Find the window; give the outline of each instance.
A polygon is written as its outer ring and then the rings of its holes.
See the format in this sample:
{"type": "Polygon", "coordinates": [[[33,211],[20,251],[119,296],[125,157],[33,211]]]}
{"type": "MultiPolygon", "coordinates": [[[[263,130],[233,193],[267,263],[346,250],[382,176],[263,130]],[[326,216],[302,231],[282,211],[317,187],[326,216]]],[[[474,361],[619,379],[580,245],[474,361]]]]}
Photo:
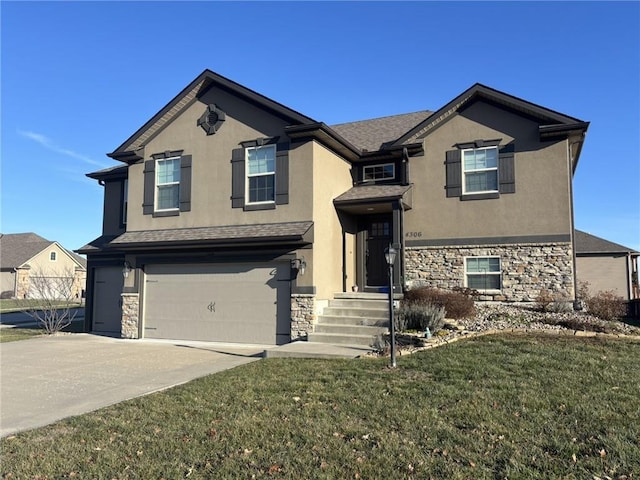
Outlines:
{"type": "Polygon", "coordinates": [[[395,178],[395,164],[384,164],[382,165],[377,165],[367,166],[363,167],[363,181],[387,180],[395,178]]]}
{"type": "Polygon", "coordinates": [[[167,150],[169,151],[151,154],[152,159],[145,161],[143,173],[144,177],[143,200],[142,206],[144,215],[151,215],[155,217],[177,216],[184,212],[191,212],[192,155],[183,155],[183,150],[167,150]]]}
{"type": "Polygon", "coordinates": [[[180,200],[179,196],[180,190],[180,157],[164,159],[157,160],[156,173],[156,210],[165,210],[178,209],[180,200]]]}
{"type": "Polygon", "coordinates": [[[275,175],[276,149],[275,145],[269,145],[260,147],[251,147],[246,149],[247,175],[247,179],[246,186],[248,203],[259,203],[274,202],[275,198],[275,175]]]}
{"type": "Polygon", "coordinates": [[[501,286],[501,266],[499,257],[469,257],[465,259],[465,266],[466,286],[479,291],[496,290],[500,290],[501,286]]]}
{"type": "Polygon", "coordinates": [[[503,194],[516,194],[515,154],[516,150],[514,141],[501,146],[501,138],[491,140],[477,140],[470,142],[455,144],[456,149],[447,151],[445,159],[446,177],[445,191],[448,198],[456,197],[463,201],[468,200],[498,199],[503,194]]]}
{"type": "Polygon", "coordinates": [[[462,151],[463,157],[462,159],[464,179],[463,184],[463,193],[498,192],[498,151],[497,147],[490,147],[488,148],[479,148],[464,150],[462,151]]]}
{"type": "Polygon", "coordinates": [[[57,256],[55,251],[52,251],[50,254],[50,261],[55,261],[57,260],[57,256]]]}

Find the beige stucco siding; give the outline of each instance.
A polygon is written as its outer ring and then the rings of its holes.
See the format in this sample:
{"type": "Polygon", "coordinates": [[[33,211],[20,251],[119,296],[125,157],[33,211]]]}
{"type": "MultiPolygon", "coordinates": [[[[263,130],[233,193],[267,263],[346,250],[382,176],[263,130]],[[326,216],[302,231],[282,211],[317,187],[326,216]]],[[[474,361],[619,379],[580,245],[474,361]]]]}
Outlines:
{"type": "Polygon", "coordinates": [[[406,216],[406,232],[416,232],[415,236],[424,240],[435,239],[483,238],[487,237],[570,234],[571,230],[570,170],[567,155],[566,141],[538,142],[538,123],[532,121],[483,102],[477,102],[439,127],[424,139],[425,155],[411,160],[411,181],[415,185],[413,195],[413,208],[406,216]],[[456,149],[455,144],[469,142],[478,139],[501,139],[502,146],[515,140],[515,172],[516,194],[502,194],[496,199],[462,201],[458,198],[446,198],[446,187],[445,151],[456,149]]]}
{"type": "Polygon", "coordinates": [[[27,262],[31,268],[31,275],[42,273],[45,276],[55,277],[60,276],[66,276],[67,272],[73,274],[78,265],[61,247],[54,243],[46,249],[45,249],[27,262]],[[56,260],[52,261],[50,258],[53,251],[56,255],[56,260]]]}
{"type": "Polygon", "coordinates": [[[579,282],[588,282],[590,294],[594,294],[600,291],[613,291],[618,295],[622,296],[626,299],[629,299],[628,283],[628,270],[627,268],[628,258],[625,254],[620,256],[603,256],[581,257],[576,257],[576,277],[579,282]]]}
{"type": "MultiPolygon", "coordinates": [[[[314,239],[313,252],[313,279],[318,299],[332,299],[334,293],[342,291],[343,272],[342,265],[342,253],[343,247],[342,228],[338,214],[333,204],[333,199],[351,187],[352,183],[350,172],[350,165],[344,160],[317,143],[313,141],[313,218],[316,235],[314,239]]],[[[347,233],[346,243],[347,285],[355,284],[355,236],[347,233]]]]}
{"type": "Polygon", "coordinates": [[[14,295],[15,291],[16,281],[16,277],[15,272],[11,271],[2,271],[0,274],[0,298],[10,298],[14,295]]]}
{"type": "Polygon", "coordinates": [[[180,216],[156,217],[142,214],[144,179],[142,162],[129,167],[129,201],[128,230],[145,230],[284,222],[311,219],[311,201],[307,198],[311,189],[311,158],[305,158],[304,150],[292,149],[289,155],[289,203],[271,210],[245,211],[241,208],[231,208],[232,168],[231,164],[232,150],[240,147],[239,142],[253,140],[257,138],[280,136],[279,142],[288,141],[283,131],[288,122],[243,101],[228,93],[214,89],[194,103],[148,143],[144,150],[144,160],[152,159],[151,154],[167,151],[184,150],[183,154],[192,156],[191,212],[180,212],[180,216]],[[226,113],[226,120],[215,134],[209,136],[197,125],[197,121],[206,109],[207,103],[214,103],[226,113]]]}

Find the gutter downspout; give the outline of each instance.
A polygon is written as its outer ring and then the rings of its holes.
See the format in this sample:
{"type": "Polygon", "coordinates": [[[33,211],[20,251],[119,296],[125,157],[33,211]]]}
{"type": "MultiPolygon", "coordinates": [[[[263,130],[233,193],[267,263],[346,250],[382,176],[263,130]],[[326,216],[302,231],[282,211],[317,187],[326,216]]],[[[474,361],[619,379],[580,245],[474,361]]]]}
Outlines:
{"type": "Polygon", "coordinates": [[[573,176],[575,172],[573,168],[573,146],[582,143],[584,140],[571,142],[567,139],[568,170],[570,201],[570,232],[572,256],[573,281],[574,293],[574,309],[576,304],[578,288],[577,269],[577,264],[575,246],[575,231],[574,208],[573,176]]]}

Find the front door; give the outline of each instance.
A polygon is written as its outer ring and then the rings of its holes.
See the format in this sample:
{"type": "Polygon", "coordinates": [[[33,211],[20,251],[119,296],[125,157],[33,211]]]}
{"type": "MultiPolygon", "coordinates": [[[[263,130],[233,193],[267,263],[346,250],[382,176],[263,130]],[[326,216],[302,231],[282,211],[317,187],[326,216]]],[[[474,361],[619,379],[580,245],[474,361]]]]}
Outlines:
{"type": "Polygon", "coordinates": [[[389,282],[388,269],[384,254],[385,250],[392,241],[392,222],[391,217],[377,217],[370,220],[367,225],[366,250],[366,287],[374,287],[387,286],[389,282]]]}

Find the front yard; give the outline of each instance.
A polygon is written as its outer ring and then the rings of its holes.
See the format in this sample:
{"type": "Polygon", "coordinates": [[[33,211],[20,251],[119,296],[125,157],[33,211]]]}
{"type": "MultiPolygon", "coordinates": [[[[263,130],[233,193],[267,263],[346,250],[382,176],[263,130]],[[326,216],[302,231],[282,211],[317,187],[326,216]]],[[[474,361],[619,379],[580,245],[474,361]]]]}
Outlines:
{"type": "Polygon", "coordinates": [[[501,478],[636,479],[640,468],[640,401],[640,342],[541,334],[481,336],[398,358],[398,369],[388,369],[388,359],[329,361],[290,359],[268,359],[207,377],[167,391],[140,398],[2,440],[2,473],[4,479],[103,478],[125,479],[150,478],[381,478],[488,479],[501,478]]]}

